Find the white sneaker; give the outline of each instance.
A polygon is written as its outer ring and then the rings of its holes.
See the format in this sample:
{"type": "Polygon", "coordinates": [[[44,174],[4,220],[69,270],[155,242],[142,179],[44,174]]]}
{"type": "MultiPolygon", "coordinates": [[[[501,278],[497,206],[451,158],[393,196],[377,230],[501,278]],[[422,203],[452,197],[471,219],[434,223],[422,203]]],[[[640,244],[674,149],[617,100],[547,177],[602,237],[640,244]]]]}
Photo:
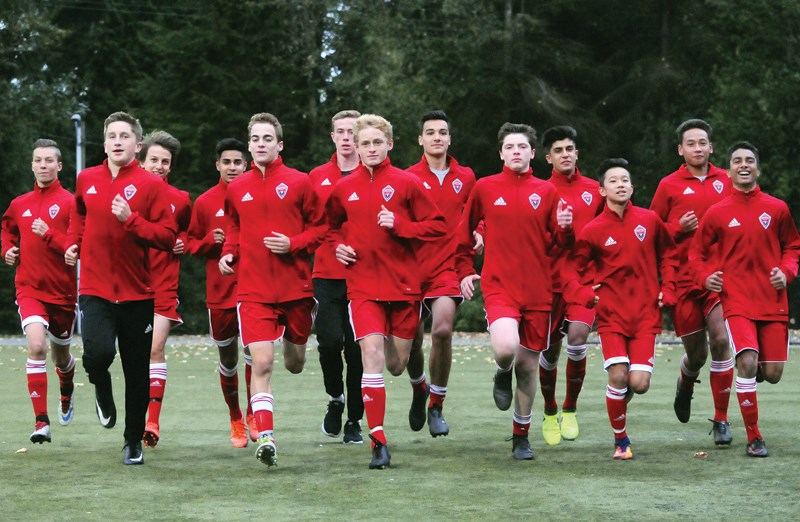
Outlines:
{"type": "Polygon", "coordinates": [[[60,402],[60,405],[58,413],[59,415],[59,423],[65,426],[69,424],[73,418],[74,412],[74,395],[70,396],[70,397],[68,402],[62,399],[60,402]],[[67,406],[67,410],[68,411],[64,412],[64,407],[67,406]]]}
{"type": "Polygon", "coordinates": [[[49,424],[42,422],[37,422],[34,430],[30,437],[31,443],[37,443],[41,444],[45,442],[51,443],[51,432],[49,424]]]}

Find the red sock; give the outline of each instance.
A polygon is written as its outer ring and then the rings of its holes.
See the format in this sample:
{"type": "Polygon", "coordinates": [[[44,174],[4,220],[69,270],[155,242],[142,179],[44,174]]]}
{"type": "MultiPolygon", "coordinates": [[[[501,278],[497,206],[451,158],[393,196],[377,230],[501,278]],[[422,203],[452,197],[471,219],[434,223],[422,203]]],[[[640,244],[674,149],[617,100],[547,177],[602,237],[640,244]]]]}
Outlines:
{"type": "Polygon", "coordinates": [[[737,397],[742,415],[749,443],[753,440],[762,438],[758,426],[758,408],[756,386],[756,382],[755,378],[749,379],[738,377],[736,379],[736,387],[737,397]]]}
{"type": "Polygon", "coordinates": [[[60,368],[56,367],[56,372],[59,378],[60,395],[64,397],[71,397],[74,390],[74,382],[75,364],[74,357],[70,354],[70,359],[67,365],[67,370],[63,372],[60,368]]]}
{"type": "Polygon", "coordinates": [[[245,356],[245,376],[246,384],[247,410],[247,414],[248,416],[253,414],[252,405],[251,385],[252,365],[252,360],[250,356],[245,356]]]}
{"type": "Polygon", "coordinates": [[[273,408],[274,398],[272,394],[264,393],[258,393],[253,395],[250,402],[257,424],[259,436],[263,433],[272,434],[274,427],[273,408]]]}
{"type": "Polygon", "coordinates": [[[47,392],[48,388],[46,368],[46,360],[37,360],[27,359],[26,366],[27,379],[29,392],[35,416],[38,421],[41,416],[47,417],[47,392]]]}
{"type": "Polygon", "coordinates": [[[541,390],[544,401],[544,413],[550,415],[558,413],[558,406],[555,397],[555,389],[557,378],[557,364],[553,364],[552,370],[542,366],[550,364],[541,355],[539,369],[539,377],[541,390]]]}
{"type": "Polygon", "coordinates": [[[384,385],[384,379],[382,374],[362,374],[362,398],[364,405],[367,422],[370,432],[369,436],[383,444],[387,444],[387,440],[383,428],[386,400],[386,391],[384,385]]]}
{"type": "Polygon", "coordinates": [[[528,434],[531,422],[531,415],[523,416],[517,415],[516,412],[513,416],[513,435],[523,436],[527,436],[528,434]]]}
{"type": "Polygon", "coordinates": [[[148,407],[148,421],[159,425],[159,419],[166,385],[167,371],[166,363],[150,363],[150,401],[148,407]]]}
{"type": "Polygon", "coordinates": [[[680,368],[680,384],[681,388],[688,391],[692,391],[693,389],[699,373],[696,373],[693,375],[689,373],[686,367],[688,357],[684,354],[681,359],[679,364],[680,368]]]}
{"type": "Polygon", "coordinates": [[[715,421],[728,421],[728,409],[731,390],[733,383],[733,361],[730,359],[726,361],[711,361],[710,382],[715,411],[714,418],[715,421]]]}
{"type": "Polygon", "coordinates": [[[219,369],[221,387],[224,399],[229,409],[229,413],[231,421],[241,420],[242,414],[239,404],[238,385],[238,373],[236,369],[231,370],[224,367],[220,364],[219,369]]]}
{"type": "Polygon", "coordinates": [[[562,410],[569,411],[575,411],[578,397],[581,392],[586,372],[586,365],[585,348],[584,346],[583,357],[579,360],[574,360],[568,357],[566,368],[566,395],[562,406],[562,410]]]}
{"type": "Polygon", "coordinates": [[[438,386],[432,384],[428,387],[430,392],[428,408],[431,408],[435,406],[439,408],[443,408],[443,402],[445,399],[447,388],[438,386]]]}
{"type": "Polygon", "coordinates": [[[627,437],[626,427],[627,405],[625,398],[627,392],[627,388],[621,389],[617,389],[607,385],[606,402],[609,420],[613,431],[615,439],[621,439],[627,437]]]}
{"type": "Polygon", "coordinates": [[[426,376],[424,372],[421,376],[418,381],[410,380],[414,396],[415,395],[424,395],[428,389],[428,386],[426,380],[426,376]]]}

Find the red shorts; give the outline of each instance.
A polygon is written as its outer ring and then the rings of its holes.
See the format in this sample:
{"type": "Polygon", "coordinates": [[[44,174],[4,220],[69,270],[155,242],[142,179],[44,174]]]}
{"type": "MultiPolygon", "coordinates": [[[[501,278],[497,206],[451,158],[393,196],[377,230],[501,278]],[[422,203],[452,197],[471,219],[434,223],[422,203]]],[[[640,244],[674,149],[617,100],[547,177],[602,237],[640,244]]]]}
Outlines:
{"type": "Polygon", "coordinates": [[[50,339],[54,344],[65,345],[70,344],[76,317],[76,308],[75,304],[65,305],[48,303],[30,297],[17,299],[18,310],[21,320],[21,325],[23,332],[29,324],[38,323],[43,324],[47,330],[50,339]]]}
{"type": "Polygon", "coordinates": [[[277,342],[282,338],[291,343],[301,346],[307,342],[313,323],[316,307],[316,302],[314,298],[304,298],[297,300],[281,303],[266,303],[240,302],[237,307],[242,343],[245,347],[256,342],[277,342]]]}
{"type": "Polygon", "coordinates": [[[731,346],[736,356],[744,350],[755,350],[759,354],[758,358],[759,362],[786,362],[788,358],[788,323],[775,321],[758,321],[739,316],[733,316],[726,319],[725,323],[731,346]]]}
{"type": "Polygon", "coordinates": [[[179,303],[177,296],[171,296],[169,297],[157,295],[154,301],[154,314],[165,318],[169,320],[174,324],[170,325],[173,327],[183,324],[183,321],[177,310],[179,303]]]}
{"type": "Polygon", "coordinates": [[[604,359],[604,370],[615,364],[629,364],[629,371],[644,371],[652,373],[655,360],[655,333],[642,333],[633,338],[612,332],[599,333],[604,359]]]}
{"type": "Polygon", "coordinates": [[[209,321],[209,330],[211,339],[220,347],[224,347],[229,345],[235,341],[239,334],[239,326],[237,308],[231,308],[227,309],[208,309],[209,321]]]}
{"type": "Polygon", "coordinates": [[[562,293],[558,292],[553,294],[553,301],[551,309],[551,317],[552,321],[551,328],[551,341],[557,341],[563,338],[567,332],[567,326],[564,322],[579,322],[585,324],[590,330],[594,323],[596,314],[594,310],[577,304],[569,304],[564,298],[562,293]]]}
{"type": "Polygon", "coordinates": [[[550,343],[551,317],[549,312],[528,310],[522,309],[503,296],[494,295],[485,298],[484,306],[490,331],[492,323],[501,318],[510,318],[516,320],[519,325],[520,346],[533,351],[541,352],[547,349],[550,343]]]}
{"type": "Polygon", "coordinates": [[[356,340],[360,340],[369,335],[378,334],[387,337],[392,336],[404,339],[410,340],[415,338],[420,318],[420,301],[378,301],[355,299],[349,302],[349,314],[356,340]]]}
{"type": "Polygon", "coordinates": [[[677,337],[683,337],[704,330],[706,326],[706,318],[713,308],[720,303],[720,299],[717,293],[703,289],[689,287],[678,289],[677,303],[672,312],[673,324],[677,337]]]}

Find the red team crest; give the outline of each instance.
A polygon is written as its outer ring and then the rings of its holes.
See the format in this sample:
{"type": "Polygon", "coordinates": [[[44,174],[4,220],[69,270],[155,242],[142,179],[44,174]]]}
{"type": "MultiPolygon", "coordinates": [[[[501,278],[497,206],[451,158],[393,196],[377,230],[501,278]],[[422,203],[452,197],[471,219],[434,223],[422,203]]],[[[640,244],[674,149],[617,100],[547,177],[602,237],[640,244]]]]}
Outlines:
{"type": "Polygon", "coordinates": [[[759,220],[764,229],[768,228],[771,222],[771,216],[765,212],[766,213],[762,213],[759,217],[759,220]]]}
{"type": "Polygon", "coordinates": [[[136,194],[137,190],[135,186],[131,184],[124,188],[124,196],[126,200],[130,201],[135,194],[136,194]]]}
{"type": "Polygon", "coordinates": [[[461,190],[463,188],[463,184],[460,179],[455,179],[452,183],[453,188],[457,195],[461,190]]]}
{"type": "Polygon", "coordinates": [[[715,190],[716,190],[718,194],[721,194],[723,189],[724,189],[724,185],[722,181],[718,180],[715,180],[712,185],[715,190]]]}
{"type": "Polygon", "coordinates": [[[535,210],[538,209],[539,206],[541,202],[541,197],[536,193],[533,194],[529,196],[529,201],[532,206],[535,210]]]}
{"type": "Polygon", "coordinates": [[[581,196],[583,201],[588,205],[591,205],[593,200],[593,196],[590,192],[586,191],[584,192],[583,192],[581,196]]]}
{"type": "Polygon", "coordinates": [[[53,219],[57,216],[60,210],[60,208],[57,204],[53,204],[48,210],[50,218],[53,219]]]}
{"type": "Polygon", "coordinates": [[[646,236],[647,231],[646,228],[641,225],[638,225],[634,230],[636,237],[640,240],[638,241],[643,242],[646,236]]]}
{"type": "Polygon", "coordinates": [[[284,199],[288,191],[288,187],[285,183],[281,183],[275,188],[276,192],[280,199],[284,199]]]}
{"type": "Polygon", "coordinates": [[[382,190],[382,195],[385,201],[388,202],[392,197],[395,191],[393,187],[390,185],[386,185],[382,190]]]}

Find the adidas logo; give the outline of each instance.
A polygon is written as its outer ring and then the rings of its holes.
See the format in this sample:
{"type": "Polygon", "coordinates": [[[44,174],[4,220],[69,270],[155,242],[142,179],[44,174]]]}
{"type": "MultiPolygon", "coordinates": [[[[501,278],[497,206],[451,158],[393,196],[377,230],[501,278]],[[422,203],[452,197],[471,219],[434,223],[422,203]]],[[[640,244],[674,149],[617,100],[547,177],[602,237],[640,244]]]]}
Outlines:
{"type": "Polygon", "coordinates": [[[330,186],[331,184],[330,180],[327,178],[326,178],[321,182],[321,186],[330,186]]]}
{"type": "Polygon", "coordinates": [[[754,405],[747,399],[744,400],[744,401],[740,403],[740,406],[745,407],[751,407],[754,405]]]}
{"type": "Polygon", "coordinates": [[[428,181],[424,181],[423,184],[425,188],[430,190],[431,188],[431,186],[426,182],[428,181]]]}
{"type": "Polygon", "coordinates": [[[359,199],[358,195],[354,192],[349,196],[348,201],[359,201],[359,199]]]}
{"type": "Polygon", "coordinates": [[[605,246],[612,246],[617,244],[617,242],[612,238],[614,237],[609,236],[604,245],[605,246]]]}
{"type": "Polygon", "coordinates": [[[97,192],[95,186],[91,186],[87,191],[86,194],[97,194],[97,192]]]}
{"type": "Polygon", "coordinates": [[[253,197],[247,192],[242,198],[241,200],[242,202],[251,201],[253,200],[253,197]]]}
{"type": "Polygon", "coordinates": [[[692,194],[696,193],[689,187],[688,187],[684,190],[683,194],[685,195],[692,194]]]}
{"type": "Polygon", "coordinates": [[[61,333],[60,337],[64,338],[68,337],[69,333],[69,332],[65,330],[65,331],[61,333]]]}
{"type": "Polygon", "coordinates": [[[225,214],[223,209],[221,208],[216,212],[215,216],[218,217],[224,217],[225,214]]]}
{"type": "Polygon", "coordinates": [[[732,388],[728,387],[724,389],[719,393],[724,394],[729,394],[731,393],[731,389],[732,388]]]}
{"type": "Polygon", "coordinates": [[[735,218],[734,218],[729,222],[728,226],[729,228],[741,226],[737,219],[735,218]]]}
{"type": "Polygon", "coordinates": [[[507,205],[501,195],[494,203],[494,206],[505,206],[507,205]]]}
{"type": "Polygon", "coordinates": [[[162,387],[163,385],[161,381],[159,380],[152,380],[150,384],[151,387],[162,387]]]}
{"type": "Polygon", "coordinates": [[[614,419],[614,421],[624,421],[626,418],[626,414],[622,414],[614,419]]]}
{"type": "Polygon", "coordinates": [[[31,398],[38,398],[42,397],[37,393],[39,392],[33,391],[30,395],[31,398]]]}
{"type": "Polygon", "coordinates": [[[144,332],[146,334],[151,333],[153,330],[153,328],[151,324],[150,325],[149,323],[144,332]]]}
{"type": "Polygon", "coordinates": [[[373,401],[373,400],[369,395],[365,394],[362,397],[362,401],[365,403],[373,401]]]}
{"type": "Polygon", "coordinates": [[[32,213],[31,213],[30,209],[26,209],[26,210],[22,215],[22,217],[32,217],[32,213]]]}

